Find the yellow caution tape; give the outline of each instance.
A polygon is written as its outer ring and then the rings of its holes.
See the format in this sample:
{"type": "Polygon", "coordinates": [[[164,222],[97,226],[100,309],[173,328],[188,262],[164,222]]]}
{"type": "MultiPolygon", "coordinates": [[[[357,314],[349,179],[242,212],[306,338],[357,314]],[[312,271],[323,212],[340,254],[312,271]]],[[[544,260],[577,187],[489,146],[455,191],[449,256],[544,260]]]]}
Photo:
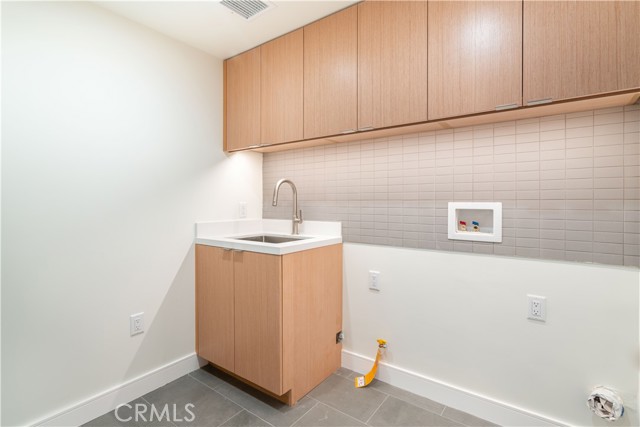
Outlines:
{"type": "Polygon", "coordinates": [[[373,380],[377,371],[378,366],[382,351],[387,347],[386,341],[382,339],[378,339],[378,349],[374,364],[372,368],[366,375],[357,377],[355,379],[355,387],[360,388],[365,387],[370,384],[373,380]]]}

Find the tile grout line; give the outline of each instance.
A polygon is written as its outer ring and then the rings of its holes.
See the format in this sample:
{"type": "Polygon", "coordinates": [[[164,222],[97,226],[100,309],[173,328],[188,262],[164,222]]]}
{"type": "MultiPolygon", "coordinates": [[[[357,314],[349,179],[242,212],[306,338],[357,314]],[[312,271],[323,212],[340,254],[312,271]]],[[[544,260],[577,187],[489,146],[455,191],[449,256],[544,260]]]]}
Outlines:
{"type": "MultiPolygon", "coordinates": [[[[217,388],[221,386],[222,384],[219,385],[214,388],[189,374],[190,377],[199,383],[210,389],[214,392],[221,396],[225,399],[234,404],[235,404],[241,408],[241,410],[230,418],[224,421],[226,422],[237,415],[244,410],[249,413],[255,416],[266,423],[270,426],[274,426],[272,424],[260,417],[256,414],[252,412],[242,405],[219,392],[217,388]]],[[[224,382],[227,384],[229,383],[224,382]]],[[[225,380],[220,380],[223,381],[225,380]]]]}
{"type": "MultiPolygon", "coordinates": [[[[152,406],[153,406],[153,404],[149,402],[146,398],[143,397],[145,396],[141,396],[141,399],[148,404],[152,406]]],[[[175,427],[177,427],[177,426],[171,419],[167,420],[175,427]]]]}
{"type": "Polygon", "coordinates": [[[259,416],[241,405],[238,406],[240,406],[248,413],[253,415],[262,421],[263,421],[267,424],[272,427],[274,427],[275,426],[271,423],[265,420],[259,416]]]}
{"type": "MultiPolygon", "coordinates": [[[[425,397],[424,396],[416,395],[415,394],[405,390],[403,390],[407,392],[413,394],[418,397],[426,399],[444,407],[442,410],[438,412],[428,409],[422,406],[416,404],[400,396],[383,391],[378,389],[372,386],[371,389],[379,393],[389,397],[392,397],[410,405],[420,409],[431,413],[437,415],[443,414],[447,406],[441,403],[425,397]]],[[[376,379],[376,381],[385,383],[384,382],[376,379]]],[[[337,410],[340,412],[344,413],[344,412],[337,410]]],[[[330,407],[331,405],[326,404],[330,407]]],[[[336,374],[334,375],[341,376],[336,374]]]]}
{"type": "Polygon", "coordinates": [[[303,414],[294,421],[291,425],[292,426],[293,426],[305,416],[314,408],[318,405],[318,401],[316,401],[316,403],[303,414]]]}
{"type": "Polygon", "coordinates": [[[240,406],[241,409],[230,417],[226,419],[218,425],[218,427],[223,425],[230,420],[241,413],[244,409],[244,408],[240,406]]]}
{"type": "Polygon", "coordinates": [[[216,391],[216,390],[220,385],[215,386],[217,387],[212,387],[204,382],[195,377],[190,374],[186,374],[188,375],[193,379],[199,383],[210,389],[214,391],[216,391]]]}
{"type": "Polygon", "coordinates": [[[314,400],[315,400],[320,404],[322,404],[346,416],[360,423],[364,423],[362,421],[358,419],[353,416],[346,413],[337,408],[336,408],[330,404],[326,403],[312,397],[309,397],[314,400]]]}
{"type": "Polygon", "coordinates": [[[389,396],[387,394],[385,398],[375,410],[370,417],[366,420],[365,424],[367,424],[367,426],[369,422],[374,416],[385,402],[388,400],[389,396]]]}

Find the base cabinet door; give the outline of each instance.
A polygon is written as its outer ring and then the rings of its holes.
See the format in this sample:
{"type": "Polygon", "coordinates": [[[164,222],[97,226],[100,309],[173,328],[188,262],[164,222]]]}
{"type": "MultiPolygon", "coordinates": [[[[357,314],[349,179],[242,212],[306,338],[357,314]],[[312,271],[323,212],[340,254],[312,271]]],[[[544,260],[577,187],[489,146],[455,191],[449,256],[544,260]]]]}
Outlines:
{"type": "Polygon", "coordinates": [[[234,371],[234,275],[233,252],[217,247],[196,245],[196,321],[197,355],[229,371],[234,371]]]}
{"type": "Polygon", "coordinates": [[[259,386],[278,395],[287,391],[282,389],[282,276],[280,256],[251,252],[234,252],[235,298],[235,368],[234,373],[259,386]]]}
{"type": "Polygon", "coordinates": [[[199,356],[258,388],[291,405],[295,403],[340,367],[342,345],[336,338],[342,327],[342,244],[338,244],[282,255],[274,255],[245,251],[238,251],[196,244],[196,326],[197,334],[196,351],[199,356]]]}

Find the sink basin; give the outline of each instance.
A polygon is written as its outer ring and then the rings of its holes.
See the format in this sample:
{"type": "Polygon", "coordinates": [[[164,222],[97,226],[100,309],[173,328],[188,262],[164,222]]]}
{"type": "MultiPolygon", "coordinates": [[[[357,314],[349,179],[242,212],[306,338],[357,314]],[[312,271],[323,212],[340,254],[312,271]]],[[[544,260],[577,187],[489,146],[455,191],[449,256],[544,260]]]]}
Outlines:
{"type": "Polygon", "coordinates": [[[273,235],[257,235],[251,236],[234,238],[232,239],[250,241],[275,244],[291,242],[301,240],[308,239],[308,237],[279,236],[273,235]]]}

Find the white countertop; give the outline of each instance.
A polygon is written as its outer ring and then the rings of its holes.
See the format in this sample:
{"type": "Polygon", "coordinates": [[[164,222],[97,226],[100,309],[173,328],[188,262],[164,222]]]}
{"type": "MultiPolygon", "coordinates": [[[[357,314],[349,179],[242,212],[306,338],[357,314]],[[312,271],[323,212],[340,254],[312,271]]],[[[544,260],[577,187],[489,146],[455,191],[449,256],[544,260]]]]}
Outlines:
{"type": "Polygon", "coordinates": [[[342,239],[340,222],[306,221],[299,225],[299,233],[296,237],[305,237],[305,239],[284,243],[277,244],[239,240],[236,238],[264,234],[291,237],[292,220],[256,219],[242,219],[238,220],[217,221],[196,223],[196,234],[195,243],[232,249],[280,255],[341,243],[342,239]]]}

